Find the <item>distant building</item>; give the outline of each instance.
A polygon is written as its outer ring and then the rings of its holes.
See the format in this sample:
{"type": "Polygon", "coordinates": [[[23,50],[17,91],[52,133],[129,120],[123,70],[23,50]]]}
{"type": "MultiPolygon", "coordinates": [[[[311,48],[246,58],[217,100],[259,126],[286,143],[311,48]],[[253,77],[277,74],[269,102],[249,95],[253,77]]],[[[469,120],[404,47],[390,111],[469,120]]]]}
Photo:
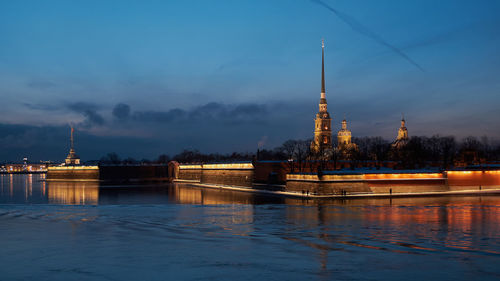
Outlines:
{"type": "Polygon", "coordinates": [[[408,143],[409,139],[408,135],[408,131],[405,125],[405,121],[404,117],[402,117],[401,124],[401,126],[398,131],[398,135],[397,138],[392,145],[393,147],[398,149],[403,147],[408,143]]]}
{"type": "Polygon", "coordinates": [[[319,112],[316,114],[315,121],[314,139],[311,143],[311,151],[315,153],[325,152],[332,149],[332,142],[331,119],[329,114],[327,110],[327,104],[325,86],[324,61],[324,41],[322,41],[322,68],[321,91],[321,96],[319,106],[319,112]]]}
{"type": "Polygon", "coordinates": [[[74,129],[75,128],[71,127],[70,144],[70,150],[68,155],[65,160],[65,164],[68,165],[80,165],[80,159],[78,155],[76,153],[74,149],[74,129]]]}
{"type": "Polygon", "coordinates": [[[47,164],[40,164],[25,163],[21,164],[7,164],[0,166],[0,173],[42,173],[47,171],[47,164]]]}
{"type": "Polygon", "coordinates": [[[342,121],[342,125],[341,130],[339,130],[337,135],[338,145],[338,149],[343,152],[349,151],[355,149],[357,149],[357,145],[351,142],[351,131],[347,129],[347,122],[345,119],[342,121]]]}

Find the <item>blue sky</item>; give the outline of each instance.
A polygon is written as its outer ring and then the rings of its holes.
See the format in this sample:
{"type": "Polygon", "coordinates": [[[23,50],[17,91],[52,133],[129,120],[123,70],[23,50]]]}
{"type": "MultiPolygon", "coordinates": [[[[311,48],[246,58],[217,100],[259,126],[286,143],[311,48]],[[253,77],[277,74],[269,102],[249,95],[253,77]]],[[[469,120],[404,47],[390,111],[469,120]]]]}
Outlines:
{"type": "Polygon", "coordinates": [[[321,38],[325,39],[326,86],[330,112],[336,129],[345,113],[354,136],[382,136],[388,139],[395,137],[402,111],[405,115],[410,135],[455,135],[459,138],[473,134],[499,140],[500,68],[500,1],[323,1],[356,22],[355,30],[330,11],[312,1],[302,0],[288,1],[0,1],[0,150],[0,159],[14,160],[26,155],[43,159],[62,159],[67,151],[68,124],[76,124],[80,137],[77,148],[83,159],[96,159],[106,152],[115,151],[124,157],[154,157],[161,153],[173,154],[185,148],[197,148],[206,152],[255,151],[259,140],[269,149],[286,140],[311,137],[320,88],[321,38]],[[360,29],[369,31],[399,49],[422,67],[421,71],[398,54],[361,33],[360,29]]]}

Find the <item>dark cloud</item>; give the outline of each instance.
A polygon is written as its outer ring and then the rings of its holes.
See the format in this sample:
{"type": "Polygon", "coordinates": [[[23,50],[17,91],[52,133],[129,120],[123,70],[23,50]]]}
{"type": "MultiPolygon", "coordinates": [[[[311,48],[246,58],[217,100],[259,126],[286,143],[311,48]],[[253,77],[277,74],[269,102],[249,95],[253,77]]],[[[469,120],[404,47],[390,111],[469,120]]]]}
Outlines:
{"type": "Polygon", "coordinates": [[[71,111],[82,114],[85,118],[85,120],[77,125],[85,128],[89,128],[95,125],[101,126],[105,124],[105,119],[96,111],[100,108],[97,105],[89,103],[81,102],[69,104],[68,103],[67,108],[71,111]]]}
{"type": "MultiPolygon", "coordinates": [[[[0,159],[4,161],[8,160],[13,161],[19,161],[24,157],[29,157],[31,161],[33,156],[40,160],[45,159],[51,155],[54,155],[53,152],[59,149],[64,150],[68,145],[69,128],[56,126],[45,126],[41,127],[25,125],[1,124],[0,122],[0,159]]],[[[59,157],[64,159],[64,154],[59,157]]]]}
{"type": "Polygon", "coordinates": [[[39,104],[23,103],[23,105],[29,109],[33,110],[50,111],[55,111],[60,109],[62,109],[58,106],[43,104],[39,104]]]}
{"type": "Polygon", "coordinates": [[[238,124],[246,122],[259,122],[263,121],[268,113],[266,105],[249,103],[248,104],[232,105],[228,105],[212,102],[207,104],[194,108],[189,112],[190,121],[207,121],[238,124]]]}
{"type": "Polygon", "coordinates": [[[240,119],[252,118],[256,116],[262,116],[267,114],[268,113],[266,105],[258,104],[241,104],[236,107],[233,111],[235,116],[236,116],[240,119]]]}
{"type": "MultiPolygon", "coordinates": [[[[105,119],[97,112],[100,110],[100,106],[91,103],[81,102],[75,102],[77,103],[61,104],[50,105],[44,104],[39,104],[23,103],[24,106],[32,110],[49,111],[69,111],[77,113],[82,115],[86,118],[83,121],[75,125],[80,127],[87,128],[94,126],[101,126],[105,124],[105,119]]],[[[123,111],[117,114],[124,114],[123,109],[120,109],[123,111]]]]}
{"type": "MultiPolygon", "coordinates": [[[[115,106],[118,110],[112,114],[115,121],[124,120],[124,122],[102,122],[101,130],[89,130],[81,124],[77,128],[75,136],[75,144],[77,152],[84,160],[98,159],[110,152],[117,152],[121,157],[148,158],[152,159],[163,153],[173,155],[185,149],[198,149],[204,152],[213,152],[228,153],[235,151],[256,151],[258,146],[268,149],[281,145],[286,139],[306,139],[312,136],[314,129],[313,117],[317,109],[317,99],[285,102],[279,101],[262,104],[249,103],[232,105],[213,102],[184,110],[177,108],[164,111],[134,111],[132,106],[123,104],[115,106]]],[[[365,136],[381,136],[389,140],[394,139],[399,128],[400,112],[404,109],[410,135],[455,134],[459,139],[463,136],[457,123],[469,129],[465,133],[480,136],[486,134],[497,139],[499,135],[490,130],[495,126],[498,119],[498,111],[484,112],[489,118],[480,120],[472,115],[450,120],[437,116],[424,117],[420,113],[422,107],[429,104],[401,107],[402,102],[396,98],[390,101],[381,98],[370,101],[370,108],[362,107],[359,100],[337,100],[331,103],[329,109],[333,118],[332,125],[334,131],[339,130],[343,112],[347,113],[348,127],[356,137],[365,136]],[[439,130],[430,131],[429,126],[439,130]]],[[[33,159],[62,161],[68,152],[69,144],[69,126],[44,126],[10,125],[0,123],[0,161],[8,161],[19,160],[26,156],[33,159]]],[[[94,104],[77,103],[66,106],[64,110],[86,114],[90,112],[105,112],[106,109],[94,104]]]]}
{"type": "Polygon", "coordinates": [[[120,120],[127,119],[130,115],[130,106],[126,104],[122,103],[118,103],[113,109],[112,113],[114,117],[120,120]]]}
{"type": "MultiPolygon", "coordinates": [[[[31,162],[37,162],[40,160],[51,160],[57,162],[62,162],[69,150],[70,142],[69,144],[70,129],[68,125],[58,126],[39,126],[4,124],[0,123],[0,162],[9,161],[21,162],[23,157],[27,157],[31,162]]],[[[125,158],[130,156],[138,159],[147,158],[154,158],[165,151],[165,145],[163,139],[149,139],[133,137],[113,136],[95,136],[86,131],[77,129],[75,132],[75,148],[78,155],[81,156],[83,161],[98,159],[104,155],[111,152],[116,152],[121,156],[125,158]]]]}
{"type": "Polygon", "coordinates": [[[183,119],[186,114],[184,110],[176,108],[177,109],[172,109],[168,111],[137,111],[132,114],[132,120],[139,122],[171,122],[171,121],[183,119]]]}
{"type": "Polygon", "coordinates": [[[252,104],[228,105],[215,102],[211,102],[204,105],[198,106],[188,110],[176,108],[166,111],[132,111],[129,105],[122,103],[116,105],[113,110],[113,116],[120,120],[131,120],[137,122],[159,122],[163,123],[178,122],[186,123],[195,122],[211,122],[229,124],[233,123],[238,124],[245,122],[263,121],[268,112],[266,105],[258,104],[252,104]]]}

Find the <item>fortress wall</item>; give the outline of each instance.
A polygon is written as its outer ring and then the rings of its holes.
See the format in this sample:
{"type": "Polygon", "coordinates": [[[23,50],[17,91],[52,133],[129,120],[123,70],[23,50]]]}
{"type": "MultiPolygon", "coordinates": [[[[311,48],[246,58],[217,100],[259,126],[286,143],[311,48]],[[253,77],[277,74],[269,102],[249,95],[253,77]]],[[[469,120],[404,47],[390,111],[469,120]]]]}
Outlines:
{"type": "Polygon", "coordinates": [[[237,186],[252,187],[254,179],[254,169],[252,163],[220,163],[216,164],[211,164],[189,165],[182,164],[178,165],[178,173],[175,173],[176,176],[174,180],[183,181],[189,180],[190,181],[197,181],[201,183],[212,184],[237,186]]]}
{"type": "Polygon", "coordinates": [[[419,180],[411,181],[413,180],[403,181],[373,182],[368,182],[369,189],[374,193],[390,193],[392,189],[392,193],[407,193],[430,192],[436,192],[451,191],[445,180],[428,180],[430,181],[423,180],[419,180]]]}
{"type": "Polygon", "coordinates": [[[254,181],[257,183],[282,184],[286,183],[286,175],[290,170],[290,165],[285,161],[261,161],[256,163],[254,171],[254,181]]]}
{"type": "Polygon", "coordinates": [[[118,182],[143,181],[155,181],[168,180],[168,165],[121,165],[111,166],[105,165],[107,166],[100,166],[99,168],[101,181],[118,182]]]}
{"type": "Polygon", "coordinates": [[[168,180],[168,169],[167,165],[127,166],[116,165],[118,166],[73,166],[51,167],[48,168],[46,179],[49,180],[66,180],[70,181],[75,180],[91,180],[109,182],[116,182],[151,181],[168,180]]]}
{"type": "Polygon", "coordinates": [[[348,194],[363,193],[394,193],[403,193],[436,192],[449,191],[450,189],[445,179],[441,173],[412,173],[394,174],[363,174],[347,174],[323,175],[320,177],[314,174],[291,174],[287,175],[286,190],[300,193],[303,191],[321,195],[341,194],[345,190],[348,194]]]}
{"type": "Polygon", "coordinates": [[[286,191],[297,192],[302,193],[303,191],[320,195],[325,195],[340,194],[344,191],[351,193],[357,193],[362,192],[364,193],[371,192],[367,184],[364,180],[362,175],[324,175],[320,177],[314,174],[287,174],[286,191]]]}
{"type": "Polygon", "coordinates": [[[74,181],[81,180],[92,180],[96,181],[99,180],[99,168],[96,166],[69,166],[65,167],[49,167],[47,171],[46,179],[47,181],[56,180],[70,180],[68,181],[76,180],[74,181]]]}
{"type": "Polygon", "coordinates": [[[199,169],[184,169],[180,168],[176,179],[183,180],[196,181],[200,182],[201,180],[202,172],[201,168],[199,169]]]}
{"type": "Polygon", "coordinates": [[[493,170],[489,171],[448,171],[447,173],[448,183],[450,187],[450,190],[478,190],[480,186],[482,190],[483,189],[487,189],[500,188],[500,170],[493,170]]]}
{"type": "Polygon", "coordinates": [[[216,169],[203,169],[201,176],[201,183],[214,184],[226,185],[235,186],[252,187],[253,183],[254,172],[252,168],[252,170],[238,170],[230,169],[232,170],[216,169]]]}

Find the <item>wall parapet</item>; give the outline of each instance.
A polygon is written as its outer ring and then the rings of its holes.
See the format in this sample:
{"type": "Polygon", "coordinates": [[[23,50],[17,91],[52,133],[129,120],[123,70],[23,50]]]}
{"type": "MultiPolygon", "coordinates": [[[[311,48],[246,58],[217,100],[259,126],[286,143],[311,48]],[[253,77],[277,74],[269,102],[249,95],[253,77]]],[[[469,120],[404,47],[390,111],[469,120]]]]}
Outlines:
{"type": "Polygon", "coordinates": [[[184,170],[198,170],[196,169],[203,170],[253,170],[254,168],[253,164],[251,163],[210,163],[206,164],[181,164],[179,165],[179,169],[184,170]]]}
{"type": "Polygon", "coordinates": [[[74,170],[99,170],[99,167],[97,166],[52,166],[47,168],[48,171],[61,170],[65,171],[74,170]]]}

